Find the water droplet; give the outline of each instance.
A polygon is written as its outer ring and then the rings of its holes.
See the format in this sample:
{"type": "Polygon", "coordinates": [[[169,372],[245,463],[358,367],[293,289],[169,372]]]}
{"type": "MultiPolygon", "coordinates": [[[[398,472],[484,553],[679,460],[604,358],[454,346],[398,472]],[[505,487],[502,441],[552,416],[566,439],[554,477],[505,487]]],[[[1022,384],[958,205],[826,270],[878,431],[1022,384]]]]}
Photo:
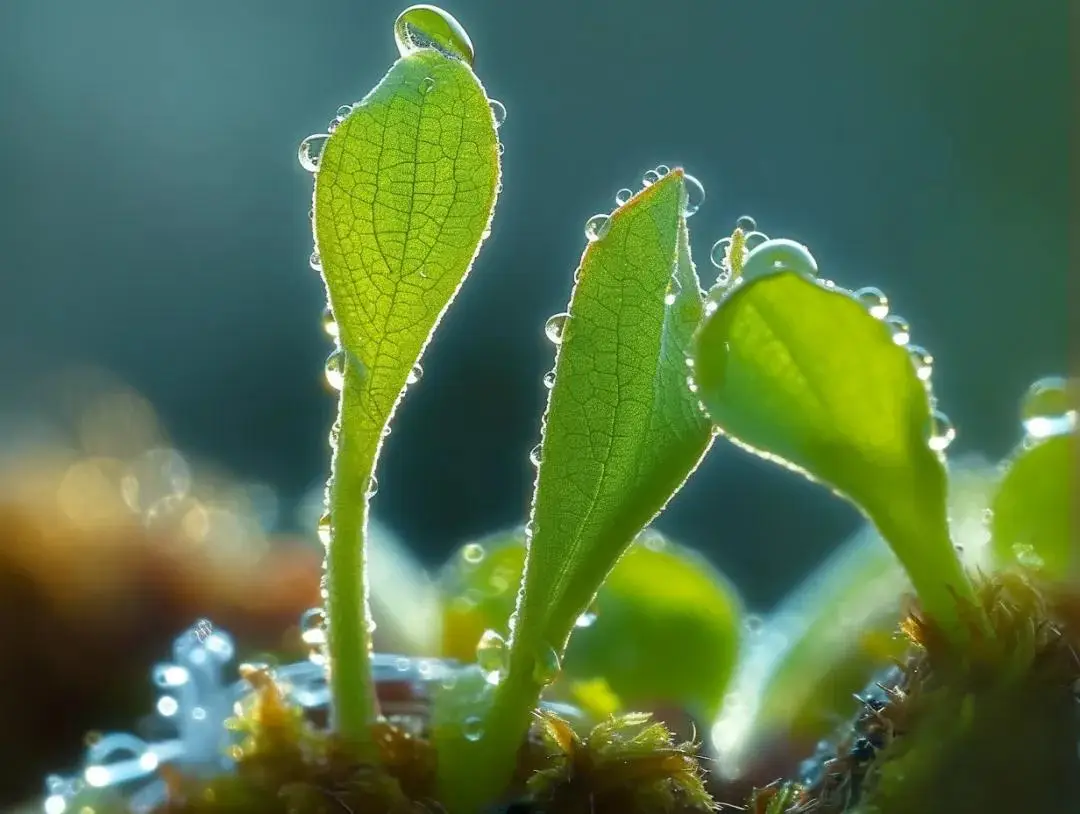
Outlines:
{"type": "Polygon", "coordinates": [[[433,77],[427,76],[420,81],[419,90],[422,95],[425,95],[435,88],[436,83],[433,77]]]}
{"type": "Polygon", "coordinates": [[[367,497],[372,497],[377,494],[379,488],[379,484],[377,479],[375,475],[372,475],[369,481],[367,492],[367,497]]]}
{"type": "Polygon", "coordinates": [[[169,696],[161,696],[156,703],[156,709],[159,715],[163,717],[171,717],[176,715],[179,710],[179,703],[176,698],[169,696]]]}
{"type": "Polygon", "coordinates": [[[670,167],[665,164],[660,164],[655,168],[655,172],[661,177],[663,177],[670,173],[670,167]]]}
{"type": "Polygon", "coordinates": [[[469,716],[462,722],[462,733],[464,738],[470,742],[476,742],[482,739],[483,735],[483,723],[481,718],[477,716],[469,716]]]}
{"type": "Polygon", "coordinates": [[[748,279],[781,272],[788,271],[809,277],[816,277],[818,270],[816,261],[806,246],[790,239],[779,238],[766,241],[746,254],[742,269],[743,278],[748,279]]]}
{"type": "Polygon", "coordinates": [[[756,614],[748,614],[744,620],[744,628],[746,633],[751,636],[759,635],[762,631],[764,626],[764,621],[762,617],[756,614]]]}
{"type": "Polygon", "coordinates": [[[547,389],[551,389],[554,387],[556,378],[555,370],[551,370],[546,373],[543,378],[543,386],[547,389]]]}
{"type": "Polygon", "coordinates": [[[551,316],[545,324],[545,334],[550,342],[557,345],[560,344],[563,340],[567,323],[570,317],[565,311],[551,316]]]}
{"type": "Polygon", "coordinates": [[[931,415],[928,442],[930,449],[936,452],[942,452],[952,443],[956,436],[956,431],[951,421],[946,414],[938,410],[934,410],[931,415]]]}
{"type": "Polygon", "coordinates": [[[685,173],[683,177],[685,188],[685,193],[686,197],[683,208],[683,213],[684,217],[688,218],[692,216],[697,212],[704,201],[705,197],[705,191],[703,186],[700,181],[693,176],[685,173]]]}
{"type": "Polygon", "coordinates": [[[743,241],[744,251],[748,252],[751,251],[770,239],[768,235],[762,232],[756,230],[745,233],[743,241]]]}
{"type": "Polygon", "coordinates": [[[460,23],[449,13],[433,5],[414,5],[403,11],[395,21],[394,30],[395,39],[400,55],[405,57],[422,48],[434,48],[450,56],[464,61],[471,66],[474,61],[474,49],[468,34],[460,23]]]}
{"type": "Polygon", "coordinates": [[[561,670],[561,661],[555,650],[549,647],[538,654],[533,666],[533,678],[539,685],[546,686],[552,684],[558,677],[561,670]]]}
{"type": "Polygon", "coordinates": [[[710,251],[710,261],[713,266],[719,269],[727,270],[727,259],[728,253],[732,245],[732,239],[729,237],[724,237],[714,243],[710,251]]]}
{"type": "Polygon", "coordinates": [[[489,106],[491,110],[495,127],[498,128],[502,126],[506,119],[507,113],[505,106],[497,99],[489,99],[489,106]]]}
{"type": "Polygon", "coordinates": [[[339,347],[334,350],[327,358],[324,370],[325,379],[331,388],[336,391],[341,391],[344,386],[345,358],[345,351],[339,347]]]}
{"type": "Polygon", "coordinates": [[[618,190],[615,196],[615,202],[617,206],[624,206],[633,196],[633,191],[627,188],[623,188],[618,190]]]}
{"type": "Polygon", "coordinates": [[[301,166],[304,170],[313,173],[318,171],[322,151],[330,134],[312,134],[305,138],[298,147],[298,159],[301,166]]]}
{"type": "Polygon", "coordinates": [[[608,232],[610,228],[610,217],[606,214],[596,214],[588,219],[585,225],[584,232],[586,237],[589,242],[594,242],[603,238],[608,232]]]}
{"type": "Polygon", "coordinates": [[[910,339],[910,325],[901,315],[893,314],[886,317],[884,322],[891,334],[894,343],[901,346],[906,346],[910,339]]]}
{"type": "Polygon", "coordinates": [[[468,565],[475,565],[480,563],[483,559],[486,553],[482,544],[476,543],[469,543],[462,547],[461,554],[462,558],[468,565]]]}
{"type": "Polygon", "coordinates": [[[1018,563],[1028,568],[1037,570],[1042,568],[1045,564],[1044,560],[1034,549],[1032,545],[1023,543],[1017,543],[1012,546],[1013,554],[1018,563]]]}
{"type": "Polygon", "coordinates": [[[1077,425],[1077,410],[1069,390],[1069,383],[1065,378],[1058,376],[1050,376],[1039,379],[1030,386],[1021,403],[1020,415],[1024,430],[1030,438],[1041,439],[1074,431],[1077,425]]]}
{"type": "Polygon", "coordinates": [[[417,362],[411,369],[408,375],[407,374],[406,384],[411,385],[419,382],[423,376],[424,371],[421,365],[417,362]]]}
{"type": "Polygon", "coordinates": [[[484,631],[477,645],[476,656],[477,665],[484,674],[486,681],[490,684],[497,684],[506,666],[507,652],[506,640],[495,630],[489,629],[484,631]]]}
{"type": "Polygon", "coordinates": [[[340,105],[336,112],[336,118],[344,119],[353,111],[354,107],[352,104],[340,105]]]}
{"type": "Polygon", "coordinates": [[[907,346],[908,353],[910,357],[918,378],[923,381],[928,381],[931,377],[933,370],[934,357],[928,350],[918,345],[911,344],[907,346]]]}
{"type": "Polygon", "coordinates": [[[655,170],[650,170],[643,174],[642,182],[643,186],[648,187],[660,180],[660,174],[655,170]]]}
{"type": "Polygon", "coordinates": [[[585,612],[579,615],[575,621],[575,628],[587,628],[592,626],[597,621],[597,614],[595,607],[591,606],[585,612]]]}
{"type": "Polygon", "coordinates": [[[321,319],[321,325],[324,332],[330,337],[335,338],[339,337],[339,327],[330,308],[326,307],[323,311],[321,319]]]}
{"type": "Polygon", "coordinates": [[[670,280],[669,285],[664,298],[665,305],[669,306],[674,304],[682,290],[682,286],[678,278],[673,275],[670,280]]]}
{"type": "Polygon", "coordinates": [[[317,537],[324,546],[330,545],[332,541],[332,531],[331,516],[329,512],[325,512],[320,517],[317,524],[317,537]]]}
{"type": "Polygon", "coordinates": [[[755,219],[751,216],[747,215],[743,215],[738,218],[736,222],[736,228],[739,229],[745,233],[750,233],[757,230],[757,224],[755,219]]]}
{"type": "Polygon", "coordinates": [[[190,674],[186,667],[180,665],[170,664],[159,664],[154,667],[152,678],[154,684],[160,688],[167,689],[180,687],[188,683],[190,679],[190,674]]]}
{"type": "Polygon", "coordinates": [[[538,444],[532,448],[529,454],[529,459],[533,466],[539,467],[541,462],[542,448],[542,444],[538,444]]]}
{"type": "Polygon", "coordinates": [[[317,607],[306,610],[302,615],[299,626],[301,635],[301,639],[308,650],[308,658],[316,663],[324,663],[325,658],[324,649],[327,643],[326,616],[323,608],[317,607]]]}
{"type": "Polygon", "coordinates": [[[877,319],[883,319],[888,315],[889,305],[887,297],[879,288],[873,287],[864,287],[854,291],[854,298],[860,302],[870,315],[877,319]]]}
{"type": "Polygon", "coordinates": [[[323,267],[320,253],[316,250],[309,255],[309,265],[311,269],[317,272],[323,272],[323,267]]]}
{"type": "Polygon", "coordinates": [[[336,131],[337,127],[345,120],[339,117],[334,117],[328,124],[327,128],[327,132],[331,134],[336,131]]]}

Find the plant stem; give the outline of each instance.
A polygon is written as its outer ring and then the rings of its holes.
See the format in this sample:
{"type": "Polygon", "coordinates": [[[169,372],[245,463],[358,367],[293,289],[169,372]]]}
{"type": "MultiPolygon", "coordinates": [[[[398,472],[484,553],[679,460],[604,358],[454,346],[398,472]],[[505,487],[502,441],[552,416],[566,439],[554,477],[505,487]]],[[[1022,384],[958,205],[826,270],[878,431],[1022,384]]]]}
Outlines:
{"type": "Polygon", "coordinates": [[[362,437],[357,437],[349,417],[361,395],[346,364],[345,381],[339,403],[339,430],[337,443],[332,456],[329,495],[331,534],[325,562],[327,637],[332,724],[336,734],[366,755],[374,755],[375,749],[371,726],[378,710],[370,664],[371,636],[365,561],[365,539],[373,459],[362,437]]]}

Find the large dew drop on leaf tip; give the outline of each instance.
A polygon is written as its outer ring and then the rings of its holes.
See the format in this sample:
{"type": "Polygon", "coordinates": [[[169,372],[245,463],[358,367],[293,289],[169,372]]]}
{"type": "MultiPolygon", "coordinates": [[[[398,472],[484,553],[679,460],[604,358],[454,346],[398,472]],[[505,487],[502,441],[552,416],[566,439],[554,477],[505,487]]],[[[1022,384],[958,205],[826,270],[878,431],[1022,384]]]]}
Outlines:
{"type": "Polygon", "coordinates": [[[399,15],[394,26],[394,36],[400,55],[406,57],[423,48],[433,48],[470,65],[474,64],[475,54],[473,45],[463,26],[450,14],[437,6],[429,5],[415,5],[408,8],[399,15]]]}
{"type": "Polygon", "coordinates": [[[1068,390],[1068,383],[1065,378],[1058,376],[1050,376],[1039,379],[1030,386],[1021,403],[1020,414],[1022,425],[1029,438],[1041,439],[1074,431],[1077,425],[1077,410],[1068,390]]]}

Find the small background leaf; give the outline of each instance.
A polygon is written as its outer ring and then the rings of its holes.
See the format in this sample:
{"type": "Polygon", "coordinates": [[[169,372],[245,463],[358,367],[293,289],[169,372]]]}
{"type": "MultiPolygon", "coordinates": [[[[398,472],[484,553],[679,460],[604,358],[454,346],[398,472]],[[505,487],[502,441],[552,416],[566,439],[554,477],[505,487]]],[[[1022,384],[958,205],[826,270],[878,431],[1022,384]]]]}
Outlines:
{"type": "MultiPolygon", "coordinates": [[[[948,625],[956,620],[956,596],[974,598],[949,539],[946,505],[946,479],[942,460],[927,444],[932,414],[927,389],[918,376],[905,348],[893,343],[889,330],[846,291],[786,269],[737,284],[707,321],[698,337],[694,373],[699,392],[717,426],[736,441],[825,483],[856,503],[875,523],[907,570],[927,610],[948,625]]],[[[748,275],[756,254],[768,250],[768,242],[754,250],[746,264],[748,275]]]]}
{"type": "Polygon", "coordinates": [[[996,561],[1000,564],[1017,562],[1025,566],[1037,568],[1045,576],[1055,579],[1080,577],[1080,539],[1077,532],[1077,465],[1080,460],[1076,432],[1072,432],[1049,437],[1021,447],[1009,463],[992,501],[991,540],[996,561]]]}

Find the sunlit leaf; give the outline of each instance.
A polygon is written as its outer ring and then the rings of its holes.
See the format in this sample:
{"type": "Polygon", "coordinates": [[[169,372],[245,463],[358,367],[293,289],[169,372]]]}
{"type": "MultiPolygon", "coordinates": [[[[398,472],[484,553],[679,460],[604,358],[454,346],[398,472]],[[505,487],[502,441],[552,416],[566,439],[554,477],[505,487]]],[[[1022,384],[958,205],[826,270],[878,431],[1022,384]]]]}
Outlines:
{"type": "Polygon", "coordinates": [[[511,644],[508,674],[497,687],[490,719],[500,722],[470,760],[484,768],[469,799],[454,799],[451,809],[470,810],[509,777],[511,758],[524,733],[525,717],[543,687],[558,676],[560,656],[577,618],[586,611],[603,578],[635,535],[659,512],[697,464],[709,445],[712,431],[686,386],[685,354],[704,309],[699,285],[690,256],[684,213],[687,197],[683,171],[674,170],[623,205],[606,221],[591,220],[593,238],[584,253],[565,322],[554,325],[548,334],[561,341],[545,421],[540,464],[530,522],[533,530],[511,644]]]}
{"type": "Polygon", "coordinates": [[[499,163],[495,123],[483,89],[467,64],[434,49],[420,49],[399,60],[373,91],[335,128],[318,158],[314,197],[315,266],[321,264],[342,348],[333,359],[330,379],[342,390],[330,493],[329,544],[327,560],[330,673],[338,730],[347,737],[360,737],[373,710],[373,697],[365,669],[369,636],[365,605],[363,540],[369,488],[384,433],[423,349],[469,269],[490,222],[498,185],[499,163]]]}
{"type": "Polygon", "coordinates": [[[973,602],[973,594],[949,538],[945,470],[937,447],[948,441],[941,416],[935,419],[927,389],[905,347],[895,343],[888,328],[847,292],[817,279],[809,253],[787,241],[769,241],[756,248],[746,259],[742,281],[727,292],[697,338],[694,374],[699,393],[717,427],[738,443],[827,484],[859,506],[877,526],[906,569],[927,612],[958,632],[957,596],[973,602]]]}
{"type": "Polygon", "coordinates": [[[1078,497],[1076,473],[1080,460],[1076,432],[1070,432],[1045,438],[1020,448],[1008,465],[992,501],[991,537],[994,554],[998,563],[1016,562],[1038,570],[1046,577],[1056,579],[1080,576],[1080,540],[1078,536],[1076,508],[1078,497]]]}

